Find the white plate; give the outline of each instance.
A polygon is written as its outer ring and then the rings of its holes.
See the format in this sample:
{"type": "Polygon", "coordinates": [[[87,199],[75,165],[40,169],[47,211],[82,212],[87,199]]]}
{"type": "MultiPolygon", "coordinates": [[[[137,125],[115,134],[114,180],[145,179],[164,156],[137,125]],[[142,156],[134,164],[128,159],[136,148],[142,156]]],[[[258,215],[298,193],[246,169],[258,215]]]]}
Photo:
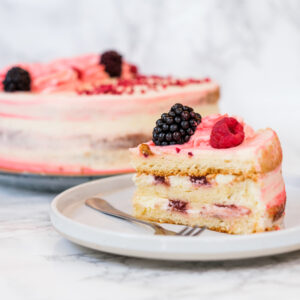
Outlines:
{"type": "MultiPolygon", "coordinates": [[[[51,220],[55,228],[65,237],[75,243],[91,248],[111,253],[137,257],[171,260],[220,260],[256,257],[282,253],[300,249],[300,189],[287,186],[287,194],[288,198],[287,205],[285,223],[286,228],[279,231],[240,236],[228,235],[207,230],[201,235],[197,237],[157,236],[153,235],[152,230],[136,224],[136,225],[104,215],[84,205],[84,199],[90,196],[98,194],[107,200],[116,207],[127,212],[131,212],[131,199],[134,191],[134,187],[131,179],[132,175],[121,175],[121,176],[106,178],[83,184],[70,189],[57,196],[51,204],[51,220]]],[[[179,230],[182,226],[165,224],[166,229],[179,230]]]]}

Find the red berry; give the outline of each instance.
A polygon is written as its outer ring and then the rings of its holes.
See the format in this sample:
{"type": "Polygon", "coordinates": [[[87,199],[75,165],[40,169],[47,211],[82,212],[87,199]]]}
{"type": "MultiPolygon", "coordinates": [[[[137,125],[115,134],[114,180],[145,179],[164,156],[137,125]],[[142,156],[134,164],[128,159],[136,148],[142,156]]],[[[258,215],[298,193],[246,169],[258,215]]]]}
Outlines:
{"type": "Polygon", "coordinates": [[[137,75],[138,73],[138,69],[136,65],[130,65],[130,73],[134,74],[132,75],[137,75]]]}
{"type": "Polygon", "coordinates": [[[229,117],[224,117],[224,118],[215,123],[212,129],[210,137],[210,145],[214,148],[229,148],[237,146],[243,142],[244,138],[244,134],[243,125],[238,122],[235,118],[229,117]]]}

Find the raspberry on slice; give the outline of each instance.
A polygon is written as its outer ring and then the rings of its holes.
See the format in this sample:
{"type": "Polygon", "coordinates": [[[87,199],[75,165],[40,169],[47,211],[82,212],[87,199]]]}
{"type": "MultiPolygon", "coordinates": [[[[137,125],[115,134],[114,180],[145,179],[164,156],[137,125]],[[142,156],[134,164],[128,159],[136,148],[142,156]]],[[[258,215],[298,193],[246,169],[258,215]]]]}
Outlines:
{"type": "Polygon", "coordinates": [[[224,118],[215,123],[212,129],[210,137],[210,145],[214,148],[229,148],[234,147],[239,145],[243,142],[244,138],[244,134],[243,125],[238,122],[235,118],[229,117],[224,117],[224,118]]]}

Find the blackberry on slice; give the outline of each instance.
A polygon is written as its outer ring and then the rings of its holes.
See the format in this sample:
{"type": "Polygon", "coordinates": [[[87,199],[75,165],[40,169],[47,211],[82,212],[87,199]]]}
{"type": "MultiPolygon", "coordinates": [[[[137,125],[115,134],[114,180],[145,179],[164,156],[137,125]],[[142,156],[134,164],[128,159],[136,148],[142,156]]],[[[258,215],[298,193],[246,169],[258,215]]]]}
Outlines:
{"type": "Polygon", "coordinates": [[[31,80],[29,72],[19,67],[13,67],[7,71],[5,78],[2,83],[3,83],[4,89],[6,92],[23,91],[30,91],[31,87],[31,80]]]}
{"type": "Polygon", "coordinates": [[[109,75],[111,77],[120,77],[122,72],[122,57],[118,52],[111,50],[112,51],[107,51],[105,52],[101,55],[100,64],[102,64],[105,66],[105,70],[109,75]]]}
{"type": "Polygon", "coordinates": [[[156,121],[156,125],[153,131],[153,141],[156,145],[163,146],[179,144],[183,144],[189,141],[190,137],[194,134],[197,125],[201,123],[201,116],[199,113],[195,113],[192,108],[183,105],[179,103],[173,105],[168,113],[162,113],[161,118],[156,121]]]}

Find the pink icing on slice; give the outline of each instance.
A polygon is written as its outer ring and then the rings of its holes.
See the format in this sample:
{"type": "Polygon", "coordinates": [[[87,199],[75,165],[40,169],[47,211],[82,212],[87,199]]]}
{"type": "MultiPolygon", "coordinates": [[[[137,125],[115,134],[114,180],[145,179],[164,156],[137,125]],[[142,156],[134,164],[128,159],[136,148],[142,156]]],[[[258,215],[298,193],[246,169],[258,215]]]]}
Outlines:
{"type": "MultiPolygon", "coordinates": [[[[177,145],[163,146],[156,146],[153,141],[149,141],[148,144],[154,152],[170,154],[175,153],[180,153],[181,155],[181,150],[186,150],[184,153],[187,151],[193,153],[190,149],[218,151],[225,150],[216,149],[211,147],[209,141],[212,128],[215,123],[223,118],[228,116],[227,114],[221,115],[223,114],[213,114],[203,118],[201,123],[197,127],[195,132],[187,143],[181,145],[175,144],[177,145]]],[[[226,150],[232,151],[232,149],[239,149],[248,145],[252,143],[253,140],[257,135],[253,129],[243,121],[243,119],[239,117],[234,117],[243,125],[245,134],[245,139],[242,144],[238,146],[233,148],[225,149],[226,150]]]]}

